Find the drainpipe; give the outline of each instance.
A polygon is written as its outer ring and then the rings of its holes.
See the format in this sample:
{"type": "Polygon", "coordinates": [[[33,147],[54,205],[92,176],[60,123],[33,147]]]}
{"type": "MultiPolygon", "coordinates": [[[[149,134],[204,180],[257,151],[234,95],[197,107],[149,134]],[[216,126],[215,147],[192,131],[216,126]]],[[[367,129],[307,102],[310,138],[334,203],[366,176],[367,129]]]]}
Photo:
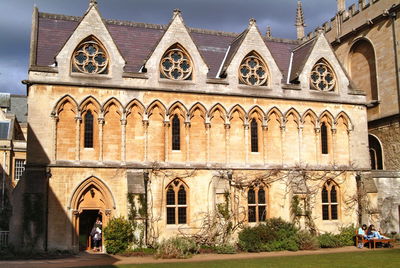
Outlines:
{"type": "Polygon", "coordinates": [[[395,66],[396,80],[397,84],[398,104],[398,111],[400,114],[400,76],[399,72],[400,72],[399,66],[399,62],[398,49],[396,31],[395,26],[397,15],[396,11],[394,11],[389,14],[389,15],[392,20],[392,28],[393,42],[394,54],[395,66]]]}

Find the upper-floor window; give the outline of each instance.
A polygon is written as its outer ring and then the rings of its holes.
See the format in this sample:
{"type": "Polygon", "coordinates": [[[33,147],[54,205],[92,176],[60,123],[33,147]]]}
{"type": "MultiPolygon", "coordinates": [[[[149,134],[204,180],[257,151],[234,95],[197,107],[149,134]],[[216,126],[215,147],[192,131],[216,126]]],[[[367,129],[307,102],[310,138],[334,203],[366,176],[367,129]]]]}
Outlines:
{"type": "Polygon", "coordinates": [[[0,122],[0,139],[8,139],[9,127],[10,123],[8,122],[0,122]]]}
{"type": "Polygon", "coordinates": [[[187,224],[187,190],[186,186],[183,182],[176,178],[167,188],[166,197],[166,208],[167,224],[187,224]]]}
{"type": "Polygon", "coordinates": [[[87,111],[84,117],[84,147],[87,148],[93,148],[93,116],[91,110],[87,111]]]}
{"type": "Polygon", "coordinates": [[[180,150],[180,121],[178,115],[174,115],[172,122],[172,150],[180,150]]]}
{"type": "Polygon", "coordinates": [[[328,154],[328,130],[325,122],[324,121],[321,125],[321,150],[322,154],[328,154]]]}
{"type": "Polygon", "coordinates": [[[23,159],[15,159],[14,174],[14,179],[17,180],[18,180],[22,178],[22,175],[25,170],[25,160],[23,159]]]}
{"type": "Polygon", "coordinates": [[[262,86],[267,85],[268,81],[268,72],[267,67],[265,63],[262,59],[257,53],[253,51],[246,56],[243,60],[239,68],[239,83],[254,86],[262,86]]]}
{"type": "Polygon", "coordinates": [[[337,186],[331,179],[324,184],[322,191],[322,216],[323,220],[337,220],[338,218],[338,197],[337,186]]]}
{"type": "Polygon", "coordinates": [[[109,58],[105,49],[102,45],[97,39],[93,37],[89,37],[80,43],[75,50],[72,57],[72,72],[80,73],[95,74],[108,74],[109,58]]]}
{"type": "Polygon", "coordinates": [[[251,187],[249,188],[247,193],[248,205],[248,222],[261,222],[266,220],[266,216],[267,212],[266,211],[267,207],[266,198],[266,194],[265,187],[260,185],[261,186],[251,187]]]}
{"type": "Polygon", "coordinates": [[[323,91],[333,91],[335,88],[336,83],[336,79],[333,70],[325,60],[321,59],[316,63],[312,69],[310,77],[310,82],[311,88],[316,90],[323,91]]]}
{"type": "Polygon", "coordinates": [[[258,124],[256,120],[257,119],[252,119],[250,124],[251,140],[251,152],[259,152],[258,143],[258,124]]]}
{"type": "Polygon", "coordinates": [[[192,80],[193,64],[187,52],[179,45],[175,44],[165,52],[161,60],[160,65],[160,78],[166,78],[174,80],[192,80]]]}

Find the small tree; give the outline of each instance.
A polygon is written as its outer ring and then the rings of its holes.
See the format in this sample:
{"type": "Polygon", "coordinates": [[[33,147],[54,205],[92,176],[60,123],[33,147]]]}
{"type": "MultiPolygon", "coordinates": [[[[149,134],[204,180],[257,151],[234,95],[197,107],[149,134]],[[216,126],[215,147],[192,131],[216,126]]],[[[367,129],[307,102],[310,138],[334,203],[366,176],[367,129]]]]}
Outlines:
{"type": "Polygon", "coordinates": [[[115,254],[117,253],[121,253],[127,250],[130,245],[133,241],[133,231],[132,224],[127,220],[123,217],[116,218],[112,218],[104,229],[104,234],[106,249],[107,253],[115,254]]]}

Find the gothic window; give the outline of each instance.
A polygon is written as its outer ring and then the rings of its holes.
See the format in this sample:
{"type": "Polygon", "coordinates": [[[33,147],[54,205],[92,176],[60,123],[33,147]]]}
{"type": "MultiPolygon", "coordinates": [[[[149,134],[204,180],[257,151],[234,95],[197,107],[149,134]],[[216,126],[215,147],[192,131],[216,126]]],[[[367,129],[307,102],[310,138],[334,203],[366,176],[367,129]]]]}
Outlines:
{"type": "Polygon", "coordinates": [[[14,179],[17,180],[21,179],[24,171],[25,171],[25,160],[23,159],[15,159],[14,175],[14,179]]]}
{"type": "Polygon", "coordinates": [[[180,150],[180,121],[178,115],[174,115],[172,122],[172,150],[180,150]]]}
{"type": "Polygon", "coordinates": [[[183,48],[178,45],[174,45],[164,54],[160,63],[160,71],[161,69],[160,76],[162,78],[167,78],[173,80],[192,80],[193,63],[188,55],[183,48]]]}
{"type": "Polygon", "coordinates": [[[254,52],[251,52],[244,58],[239,68],[239,83],[254,86],[263,86],[267,85],[268,81],[268,73],[266,65],[259,55],[254,52]]]}
{"type": "Polygon", "coordinates": [[[325,60],[321,59],[314,66],[311,72],[310,78],[310,82],[311,88],[316,90],[323,91],[332,91],[335,89],[336,81],[334,73],[329,65],[325,60]]]}
{"type": "Polygon", "coordinates": [[[72,72],[80,73],[93,74],[108,74],[109,58],[105,49],[93,36],[84,40],[75,50],[72,57],[72,72]]]}
{"type": "Polygon", "coordinates": [[[264,186],[257,186],[255,187],[251,187],[249,188],[247,193],[248,205],[248,222],[262,222],[266,220],[266,213],[267,215],[266,208],[266,191],[264,186]]]}
{"type": "Polygon", "coordinates": [[[166,204],[167,224],[187,224],[187,189],[183,182],[177,179],[176,179],[167,187],[166,198],[166,204]]]}
{"type": "Polygon", "coordinates": [[[379,141],[376,137],[372,135],[368,135],[369,141],[369,148],[371,165],[371,169],[376,170],[382,170],[383,168],[383,158],[382,149],[381,145],[379,141]]]}
{"type": "Polygon", "coordinates": [[[90,110],[85,114],[84,119],[84,147],[87,148],[93,148],[93,116],[91,111],[90,110]]]}
{"type": "Polygon", "coordinates": [[[258,124],[255,118],[251,122],[250,128],[251,132],[251,152],[259,152],[258,143],[258,124]]]}
{"type": "Polygon", "coordinates": [[[327,127],[325,122],[323,122],[321,126],[321,148],[322,154],[328,154],[328,132],[327,127]]]}
{"type": "Polygon", "coordinates": [[[322,191],[322,216],[323,220],[337,220],[338,218],[338,187],[331,179],[324,184],[322,191]]]}

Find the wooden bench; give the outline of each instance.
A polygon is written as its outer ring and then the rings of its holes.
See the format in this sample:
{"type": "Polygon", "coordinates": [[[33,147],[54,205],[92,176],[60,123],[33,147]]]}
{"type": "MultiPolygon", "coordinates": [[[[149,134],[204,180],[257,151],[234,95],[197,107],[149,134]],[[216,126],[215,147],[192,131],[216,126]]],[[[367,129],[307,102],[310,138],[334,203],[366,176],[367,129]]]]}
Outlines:
{"type": "Polygon", "coordinates": [[[366,238],[362,235],[360,235],[358,234],[358,230],[356,230],[356,236],[355,234],[356,240],[356,244],[357,248],[360,242],[361,244],[362,242],[363,246],[367,243],[368,243],[368,247],[371,248],[370,240],[366,238]]]}
{"type": "Polygon", "coordinates": [[[391,242],[395,242],[395,239],[386,238],[378,239],[376,239],[374,238],[369,240],[369,244],[370,246],[373,241],[373,247],[369,247],[375,249],[376,247],[376,243],[382,243],[389,244],[389,246],[391,242]]]}

